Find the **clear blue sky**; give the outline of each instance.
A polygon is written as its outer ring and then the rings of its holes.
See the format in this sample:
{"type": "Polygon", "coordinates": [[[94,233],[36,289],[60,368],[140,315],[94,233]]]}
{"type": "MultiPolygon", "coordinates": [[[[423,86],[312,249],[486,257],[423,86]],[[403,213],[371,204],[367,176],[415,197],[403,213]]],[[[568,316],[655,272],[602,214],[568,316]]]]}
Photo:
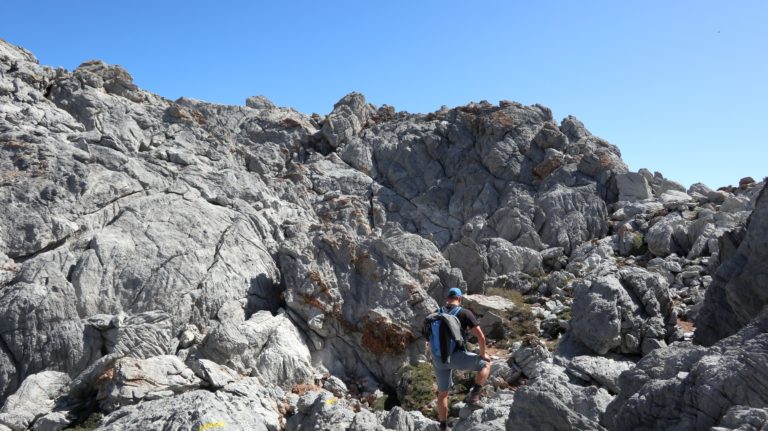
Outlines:
{"type": "Polygon", "coordinates": [[[362,91],[370,102],[412,112],[431,112],[443,105],[454,106],[484,99],[494,103],[502,99],[549,105],[558,120],[571,113],[581,119],[592,132],[619,146],[632,171],[645,167],[688,185],[699,180],[713,187],[734,183],[747,174],[759,179],[768,174],[768,141],[765,130],[768,120],[768,1],[693,1],[417,1],[217,1],[58,1],[4,0],[0,37],[29,49],[45,64],[72,69],[85,60],[97,58],[126,67],[140,86],[171,99],[186,96],[219,103],[242,104],[247,96],[263,94],[281,106],[290,106],[306,113],[328,113],[339,98],[351,91],[362,91]]]}

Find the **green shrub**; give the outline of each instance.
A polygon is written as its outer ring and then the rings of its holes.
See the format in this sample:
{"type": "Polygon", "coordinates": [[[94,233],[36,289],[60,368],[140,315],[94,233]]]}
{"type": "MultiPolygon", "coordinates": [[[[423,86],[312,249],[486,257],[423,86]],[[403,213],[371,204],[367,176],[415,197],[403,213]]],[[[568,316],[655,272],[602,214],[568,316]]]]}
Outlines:
{"type": "Polygon", "coordinates": [[[499,296],[511,301],[520,308],[524,308],[529,307],[525,302],[524,296],[517,290],[508,288],[491,287],[486,289],[485,296],[499,296]]]}
{"type": "Polygon", "coordinates": [[[371,410],[376,411],[383,411],[386,409],[386,405],[388,397],[387,395],[383,395],[383,396],[378,397],[371,406],[371,410]]]}
{"type": "Polygon", "coordinates": [[[644,242],[644,235],[642,234],[636,234],[633,239],[633,244],[634,250],[638,250],[642,249],[644,242]]]}
{"type": "Polygon", "coordinates": [[[431,410],[428,406],[436,396],[435,377],[433,367],[431,362],[420,362],[414,365],[408,365],[403,368],[400,373],[400,382],[398,386],[398,396],[401,406],[407,410],[419,410],[426,414],[431,410]]]}
{"type": "Polygon", "coordinates": [[[562,320],[568,320],[568,321],[572,319],[572,309],[569,307],[563,310],[559,313],[557,315],[558,318],[562,320]]]}
{"type": "Polygon", "coordinates": [[[504,321],[505,338],[512,340],[518,340],[525,335],[530,334],[538,334],[538,329],[535,323],[535,319],[532,313],[530,305],[526,303],[525,296],[515,289],[492,287],[485,290],[487,295],[493,295],[500,296],[512,302],[516,305],[516,310],[504,321]]]}

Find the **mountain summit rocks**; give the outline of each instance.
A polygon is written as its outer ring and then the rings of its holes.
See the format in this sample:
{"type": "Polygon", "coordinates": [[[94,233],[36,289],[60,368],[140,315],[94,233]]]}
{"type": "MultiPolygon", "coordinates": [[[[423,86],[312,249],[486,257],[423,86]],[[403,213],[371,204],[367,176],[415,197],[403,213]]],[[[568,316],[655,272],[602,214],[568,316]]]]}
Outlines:
{"type": "Polygon", "coordinates": [[[242,106],[223,106],[186,98],[171,101],[141,89],[123,67],[90,60],[72,71],[41,66],[30,52],[0,40],[0,429],[59,429],[103,414],[97,429],[280,429],[433,430],[438,425],[427,415],[393,406],[402,368],[426,359],[420,325],[452,286],[468,291],[499,353],[486,407],[475,411],[455,405],[454,429],[500,429],[545,420],[555,429],[687,426],[736,426],[764,419],[765,393],[758,388],[731,394],[728,382],[764,381],[754,364],[764,363],[764,271],[759,268],[766,242],[764,182],[744,181],[737,187],[714,191],[699,183],[688,190],[657,173],[629,171],[617,147],[593,135],[573,116],[556,123],[549,108],[502,101],[496,106],[485,101],[423,115],[372,105],[358,92],[344,96],[327,116],[308,116],[255,95],[242,106]],[[678,320],[697,324],[694,340],[708,347],[690,345],[678,320]],[[671,407],[661,414],[650,407],[661,401],[671,407]],[[661,386],[682,397],[668,400],[661,386]]]}

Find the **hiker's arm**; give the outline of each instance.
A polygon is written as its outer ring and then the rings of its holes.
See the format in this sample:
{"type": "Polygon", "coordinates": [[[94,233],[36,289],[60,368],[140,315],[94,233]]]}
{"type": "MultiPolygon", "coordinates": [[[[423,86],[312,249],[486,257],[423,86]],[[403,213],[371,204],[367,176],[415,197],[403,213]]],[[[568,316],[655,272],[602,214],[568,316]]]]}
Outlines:
{"type": "Polygon", "coordinates": [[[484,334],[479,324],[471,329],[471,331],[477,338],[480,349],[480,356],[487,359],[486,352],[486,339],[484,334]]]}

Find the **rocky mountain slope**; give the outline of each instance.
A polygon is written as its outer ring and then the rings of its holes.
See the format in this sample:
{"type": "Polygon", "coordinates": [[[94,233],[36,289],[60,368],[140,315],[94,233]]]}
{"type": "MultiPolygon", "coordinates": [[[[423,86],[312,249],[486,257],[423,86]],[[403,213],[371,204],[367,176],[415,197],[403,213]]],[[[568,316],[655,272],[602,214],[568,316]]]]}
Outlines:
{"type": "Polygon", "coordinates": [[[768,423],[768,329],[765,255],[768,251],[768,202],[763,184],[747,178],[738,186],[713,191],[700,183],[688,189],[649,171],[629,172],[616,147],[593,135],[573,116],[556,123],[545,106],[482,102],[422,115],[374,107],[356,92],[341,99],[328,116],[307,116],[254,96],[243,106],[223,106],[183,98],[173,102],[138,88],[124,69],[92,60],[71,71],[41,66],[29,51],[0,42],[0,430],[53,430],[90,424],[101,430],[166,429],[278,429],[433,430],[432,409],[411,403],[425,352],[418,328],[451,286],[469,291],[465,305],[475,311],[494,346],[495,359],[484,409],[471,410],[458,401],[452,406],[453,429],[759,429],[768,423]]]}

